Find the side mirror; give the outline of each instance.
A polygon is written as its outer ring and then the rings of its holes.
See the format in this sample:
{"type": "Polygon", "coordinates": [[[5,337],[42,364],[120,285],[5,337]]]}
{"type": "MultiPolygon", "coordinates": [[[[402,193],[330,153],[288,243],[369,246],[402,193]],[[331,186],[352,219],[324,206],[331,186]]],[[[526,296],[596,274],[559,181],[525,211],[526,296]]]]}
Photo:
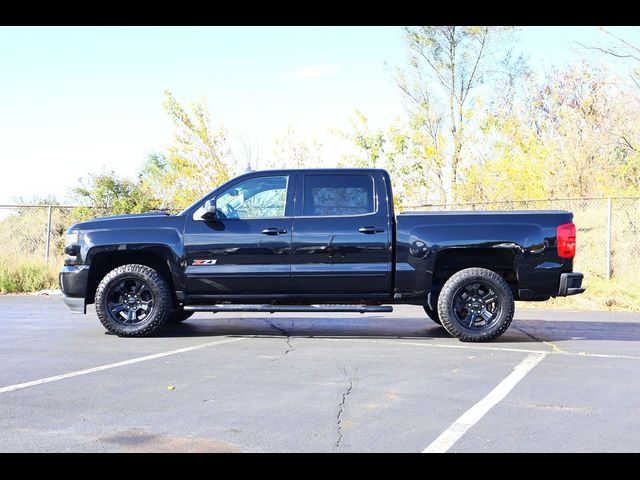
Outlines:
{"type": "Polygon", "coordinates": [[[212,220],[216,218],[217,207],[216,204],[216,199],[214,198],[215,199],[207,200],[204,205],[204,210],[201,216],[203,219],[212,220]]]}

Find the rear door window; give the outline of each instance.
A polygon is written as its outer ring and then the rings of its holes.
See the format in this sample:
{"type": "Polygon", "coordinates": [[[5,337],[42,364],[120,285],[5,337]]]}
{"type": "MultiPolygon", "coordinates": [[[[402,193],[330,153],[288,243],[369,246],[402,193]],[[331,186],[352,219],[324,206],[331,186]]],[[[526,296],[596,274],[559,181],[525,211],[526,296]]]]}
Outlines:
{"type": "Polygon", "coordinates": [[[371,176],[364,174],[342,175],[305,175],[304,186],[304,193],[303,216],[334,216],[363,215],[375,213],[374,194],[374,182],[371,176]]]}

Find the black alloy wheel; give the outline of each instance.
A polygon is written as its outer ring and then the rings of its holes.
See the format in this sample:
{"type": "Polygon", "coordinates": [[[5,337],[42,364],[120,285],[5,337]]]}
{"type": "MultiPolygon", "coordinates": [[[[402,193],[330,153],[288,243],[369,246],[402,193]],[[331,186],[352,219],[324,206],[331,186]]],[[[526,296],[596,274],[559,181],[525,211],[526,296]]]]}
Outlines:
{"type": "Polygon", "coordinates": [[[515,307],[514,297],[512,289],[506,281],[496,272],[483,268],[474,267],[461,270],[453,275],[445,282],[438,299],[438,314],[443,326],[452,335],[465,342],[484,342],[496,339],[506,331],[512,321],[515,307]]]}
{"type": "Polygon", "coordinates": [[[97,287],[95,297],[96,311],[99,319],[108,332],[123,336],[146,336],[153,333],[166,323],[171,313],[173,305],[173,298],[167,282],[163,276],[154,269],[145,265],[137,264],[127,264],[115,268],[104,276],[97,287]]]}
{"type": "Polygon", "coordinates": [[[468,327],[476,329],[483,329],[491,326],[498,316],[500,311],[500,301],[497,294],[490,284],[480,281],[471,281],[458,288],[454,296],[454,306],[453,311],[458,321],[468,327]]]}
{"type": "Polygon", "coordinates": [[[133,325],[144,321],[153,313],[154,305],[154,298],[149,285],[142,280],[131,277],[121,280],[110,287],[107,293],[108,305],[108,310],[110,315],[113,320],[124,325],[133,325]]]}

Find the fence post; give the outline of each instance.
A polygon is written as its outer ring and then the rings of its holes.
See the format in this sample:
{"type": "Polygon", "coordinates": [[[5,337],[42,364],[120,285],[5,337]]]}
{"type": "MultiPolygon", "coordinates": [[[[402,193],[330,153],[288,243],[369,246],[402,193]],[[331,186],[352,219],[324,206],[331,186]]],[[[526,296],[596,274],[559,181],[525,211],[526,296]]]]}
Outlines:
{"type": "Polygon", "coordinates": [[[608,199],[607,209],[608,213],[607,215],[608,219],[607,228],[607,232],[606,271],[606,276],[607,280],[611,280],[612,266],[612,200],[610,196],[608,199]]]}
{"type": "Polygon", "coordinates": [[[46,241],[45,260],[45,264],[48,265],[49,260],[50,248],[51,233],[52,213],[52,205],[49,205],[48,208],[47,234],[46,241]]]}

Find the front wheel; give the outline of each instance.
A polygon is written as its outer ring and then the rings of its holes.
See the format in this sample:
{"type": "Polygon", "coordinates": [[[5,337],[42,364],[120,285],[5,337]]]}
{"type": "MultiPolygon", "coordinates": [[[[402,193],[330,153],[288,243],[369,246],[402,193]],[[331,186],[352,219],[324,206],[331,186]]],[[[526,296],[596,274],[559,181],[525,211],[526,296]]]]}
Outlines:
{"type": "Polygon", "coordinates": [[[138,264],[126,264],[118,267],[108,273],[101,281],[96,291],[95,300],[97,314],[102,324],[109,332],[122,336],[147,336],[153,333],[165,323],[170,315],[172,304],[172,298],[166,280],[155,270],[147,266],[138,264]]]}
{"type": "Polygon", "coordinates": [[[439,325],[443,325],[439,317],[438,311],[433,309],[427,305],[425,304],[423,307],[425,312],[427,315],[431,320],[439,325]]]}
{"type": "Polygon", "coordinates": [[[443,326],[452,335],[465,342],[484,342],[494,340],[504,333],[511,323],[513,317],[515,303],[511,289],[505,280],[495,272],[484,268],[469,268],[460,271],[451,276],[443,287],[438,300],[438,313],[443,326]]]}

